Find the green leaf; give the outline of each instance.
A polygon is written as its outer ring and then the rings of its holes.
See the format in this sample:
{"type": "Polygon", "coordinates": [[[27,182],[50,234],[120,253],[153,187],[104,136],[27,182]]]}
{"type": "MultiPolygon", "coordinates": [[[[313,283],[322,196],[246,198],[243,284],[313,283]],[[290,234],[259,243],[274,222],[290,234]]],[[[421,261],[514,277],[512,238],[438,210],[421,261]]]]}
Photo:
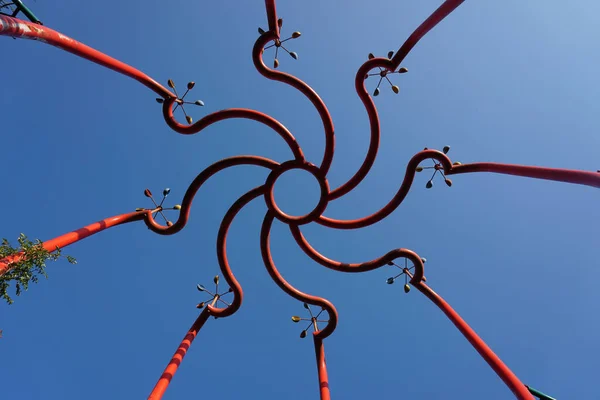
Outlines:
{"type": "MultiPolygon", "coordinates": [[[[17,256],[15,261],[9,263],[10,269],[7,273],[0,277],[0,299],[4,299],[9,305],[14,303],[8,292],[10,283],[14,281],[15,285],[15,293],[18,297],[24,289],[27,292],[30,282],[38,283],[38,274],[47,278],[47,274],[45,270],[47,260],[56,261],[62,257],[62,253],[61,249],[57,247],[55,251],[51,253],[43,247],[43,242],[38,239],[33,241],[29,240],[25,234],[21,233],[17,239],[18,243],[18,247],[12,247],[10,243],[7,239],[3,238],[0,245],[0,258],[4,258],[8,256],[17,256]]],[[[75,258],[71,256],[66,256],[67,261],[72,264],[78,263],[75,258]]]]}

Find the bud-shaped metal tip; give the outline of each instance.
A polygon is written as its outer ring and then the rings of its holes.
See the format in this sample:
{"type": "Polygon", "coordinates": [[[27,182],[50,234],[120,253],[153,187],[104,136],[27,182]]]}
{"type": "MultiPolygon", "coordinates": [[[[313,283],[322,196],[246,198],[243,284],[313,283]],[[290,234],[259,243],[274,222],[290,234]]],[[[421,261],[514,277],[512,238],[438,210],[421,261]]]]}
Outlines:
{"type": "Polygon", "coordinates": [[[307,303],[303,303],[303,307],[306,309],[309,309],[309,307],[307,303]]]}
{"type": "Polygon", "coordinates": [[[381,93],[380,92],[379,88],[376,88],[373,93],[373,96],[377,96],[381,93]]]}
{"type": "Polygon", "coordinates": [[[407,73],[408,71],[409,70],[405,67],[401,67],[398,71],[400,73],[407,73]]]}
{"type": "Polygon", "coordinates": [[[150,190],[149,189],[145,189],[144,194],[147,197],[151,198],[152,196],[152,194],[150,190]]]}
{"type": "Polygon", "coordinates": [[[426,184],[426,188],[428,189],[432,188],[433,184],[431,180],[429,180],[426,184]]]}
{"type": "Polygon", "coordinates": [[[298,54],[295,52],[290,52],[290,56],[296,60],[298,59],[298,54]]]}
{"type": "Polygon", "coordinates": [[[453,165],[456,166],[462,165],[462,163],[460,162],[454,162],[453,165]]]}
{"type": "Polygon", "coordinates": [[[450,146],[444,146],[443,149],[443,153],[446,154],[447,154],[450,149],[450,146]]]}
{"type": "Polygon", "coordinates": [[[291,317],[292,321],[296,323],[300,321],[302,319],[298,316],[293,316],[291,317]]]}
{"type": "Polygon", "coordinates": [[[392,261],[390,261],[386,263],[388,264],[386,265],[390,266],[394,266],[394,262],[392,261]]]}
{"type": "Polygon", "coordinates": [[[452,180],[448,178],[447,179],[446,177],[445,182],[448,187],[451,187],[452,185],[452,180]]]}
{"type": "Polygon", "coordinates": [[[260,27],[258,27],[258,31],[260,35],[264,34],[266,32],[260,27]]]}
{"type": "Polygon", "coordinates": [[[181,210],[181,205],[177,204],[178,205],[174,205],[173,209],[177,210],[181,210]]]}
{"type": "Polygon", "coordinates": [[[136,208],[135,211],[137,212],[146,210],[143,208],[136,208]]]}
{"type": "Polygon", "coordinates": [[[175,88],[174,82],[170,79],[168,81],[168,86],[173,89],[175,88]]]}
{"type": "Polygon", "coordinates": [[[165,188],[163,191],[163,196],[165,196],[165,197],[169,195],[170,193],[170,188],[165,188]]]}
{"type": "Polygon", "coordinates": [[[423,167],[419,166],[417,167],[416,168],[416,172],[421,172],[423,171],[423,167]]]}
{"type": "Polygon", "coordinates": [[[364,78],[365,80],[368,79],[369,75],[367,74],[366,73],[364,78]]]}
{"type": "Polygon", "coordinates": [[[281,18],[279,18],[277,22],[279,28],[281,29],[283,23],[283,19],[281,18]]]}
{"type": "Polygon", "coordinates": [[[301,32],[297,31],[296,31],[292,33],[292,38],[294,38],[295,39],[300,37],[301,36],[301,32]]]}
{"type": "Polygon", "coordinates": [[[157,103],[162,104],[164,101],[165,100],[161,98],[157,98],[155,99],[157,103]]]}
{"type": "Polygon", "coordinates": [[[373,53],[369,53],[368,55],[368,59],[373,59],[375,56],[374,57],[373,53]]]}
{"type": "Polygon", "coordinates": [[[393,51],[389,51],[387,55],[390,60],[393,56],[394,54],[394,53],[393,51]]]}
{"type": "Polygon", "coordinates": [[[279,63],[278,59],[274,59],[274,68],[278,68],[279,64],[279,63]]]}
{"type": "Polygon", "coordinates": [[[305,338],[307,334],[305,330],[300,333],[300,338],[305,338]]]}
{"type": "Polygon", "coordinates": [[[197,290],[201,292],[205,291],[205,287],[203,285],[199,284],[197,286],[197,290]]]}
{"type": "Polygon", "coordinates": [[[166,221],[168,222],[166,223],[168,227],[171,227],[173,224],[174,223],[170,221],[166,221]]]}
{"type": "Polygon", "coordinates": [[[404,287],[404,291],[405,293],[409,293],[411,289],[410,285],[409,284],[405,284],[404,287]]]}
{"type": "Polygon", "coordinates": [[[396,280],[392,277],[391,277],[387,279],[386,282],[388,284],[393,284],[395,281],[396,280]]]}
{"type": "Polygon", "coordinates": [[[186,116],[186,120],[188,124],[192,124],[193,122],[193,118],[190,116],[186,116]]]}
{"type": "Polygon", "coordinates": [[[393,85],[392,88],[392,89],[394,92],[394,93],[398,94],[399,92],[399,87],[397,85],[393,85]]]}
{"type": "Polygon", "coordinates": [[[199,303],[196,307],[196,308],[201,309],[206,305],[204,304],[206,303],[203,302],[199,303]]]}
{"type": "Polygon", "coordinates": [[[219,275],[216,275],[213,279],[214,283],[217,284],[219,283],[219,275]]]}
{"type": "Polygon", "coordinates": [[[188,90],[194,89],[192,88],[195,86],[195,82],[192,81],[188,82],[187,87],[188,90]]]}
{"type": "Polygon", "coordinates": [[[200,106],[204,106],[204,102],[200,100],[196,100],[194,103],[195,105],[200,106]]]}
{"type": "Polygon", "coordinates": [[[424,265],[427,261],[428,260],[424,257],[421,257],[421,260],[424,265]]]}

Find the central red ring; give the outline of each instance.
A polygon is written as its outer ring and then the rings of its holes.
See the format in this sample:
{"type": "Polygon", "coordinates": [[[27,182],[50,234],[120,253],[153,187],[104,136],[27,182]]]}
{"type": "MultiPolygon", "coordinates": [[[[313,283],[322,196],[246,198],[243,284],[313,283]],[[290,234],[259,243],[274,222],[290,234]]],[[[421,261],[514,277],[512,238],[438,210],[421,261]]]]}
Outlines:
{"type": "Polygon", "coordinates": [[[289,224],[300,225],[306,224],[314,221],[322,215],[326,208],[328,203],[329,185],[327,180],[316,165],[297,160],[292,160],[283,163],[271,172],[267,178],[265,185],[266,189],[265,195],[265,199],[268,209],[274,213],[275,217],[281,221],[289,224]],[[301,216],[292,216],[285,213],[278,207],[274,199],[274,186],[277,179],[284,173],[293,169],[298,169],[306,171],[313,175],[319,184],[321,193],[319,201],[315,208],[308,214],[301,216]]]}

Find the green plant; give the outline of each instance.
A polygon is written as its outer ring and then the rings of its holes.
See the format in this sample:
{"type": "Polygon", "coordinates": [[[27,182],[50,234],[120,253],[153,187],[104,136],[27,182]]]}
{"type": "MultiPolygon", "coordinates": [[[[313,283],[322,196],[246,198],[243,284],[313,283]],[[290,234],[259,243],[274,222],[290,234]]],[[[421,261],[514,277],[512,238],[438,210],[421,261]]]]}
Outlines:
{"type": "MultiPolygon", "coordinates": [[[[42,242],[38,240],[33,241],[29,240],[25,234],[21,233],[18,238],[18,247],[12,247],[7,239],[2,239],[0,246],[0,259],[4,259],[7,257],[13,257],[15,261],[9,262],[10,270],[0,277],[0,298],[5,300],[8,304],[12,304],[13,300],[8,293],[11,281],[15,281],[15,293],[18,297],[23,290],[28,290],[29,284],[31,282],[37,283],[39,274],[47,278],[45,270],[47,260],[56,261],[62,256],[61,251],[57,246],[55,251],[51,252],[45,249],[42,242]]],[[[75,265],[78,262],[72,256],[65,256],[68,262],[75,265]]]]}

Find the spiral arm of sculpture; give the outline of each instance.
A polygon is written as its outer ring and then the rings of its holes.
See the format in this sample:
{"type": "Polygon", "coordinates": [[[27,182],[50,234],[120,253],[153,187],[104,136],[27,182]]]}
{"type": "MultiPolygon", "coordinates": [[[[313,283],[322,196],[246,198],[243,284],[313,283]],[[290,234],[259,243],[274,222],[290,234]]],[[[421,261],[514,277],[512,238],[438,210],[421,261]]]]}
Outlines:
{"type": "MultiPolygon", "coordinates": [[[[135,79],[161,96],[162,112],[167,125],[178,133],[187,135],[198,133],[214,123],[233,118],[251,119],[265,125],[280,135],[291,149],[294,159],[280,164],[274,161],[256,156],[238,156],[222,160],[209,166],[194,179],[185,193],[177,222],[167,227],[156,222],[154,216],[160,208],[115,216],[45,242],[44,246],[49,252],[114,226],[143,219],[150,230],[161,235],[171,235],[183,229],[189,220],[192,202],[201,186],[212,176],[222,170],[233,166],[248,165],[260,166],[270,171],[265,183],[244,194],[230,208],[222,221],[217,237],[217,254],[220,268],[234,295],[232,303],[223,309],[210,303],[194,323],[154,389],[151,398],[157,399],[161,397],[192,341],[209,316],[224,317],[231,315],[241,307],[243,296],[242,287],[235,277],[227,259],[227,233],[236,216],[243,207],[256,198],[263,196],[267,206],[260,236],[261,255],[266,268],[272,279],[285,293],[302,302],[320,307],[329,313],[329,321],[324,328],[315,329],[313,336],[319,376],[321,399],[329,399],[329,392],[323,342],[336,328],[338,316],[334,306],[324,298],[309,295],[295,288],[282,277],[271,258],[270,233],[274,219],[288,224],[292,234],[301,249],[316,262],[328,268],[343,272],[362,272],[376,269],[404,257],[415,266],[410,282],[444,312],[519,399],[530,399],[531,395],[519,380],[446,302],[424,283],[423,260],[414,252],[407,249],[395,249],[376,259],[361,263],[348,264],[329,259],[314,249],[302,234],[301,225],[313,222],[336,229],[356,229],[374,224],[390,215],[405,199],[411,187],[420,163],[427,159],[433,159],[437,169],[447,175],[481,172],[496,173],[579,184],[600,188],[600,173],[594,172],[494,163],[477,163],[465,164],[453,163],[444,152],[426,149],[414,155],[408,162],[402,183],[394,196],[383,208],[369,215],[351,220],[332,219],[323,215],[329,202],[341,197],[356,188],[368,174],[375,161],[380,141],[380,124],[374,101],[365,86],[365,76],[373,70],[394,72],[421,38],[460,5],[465,0],[447,0],[411,34],[395,54],[387,59],[373,57],[359,67],[355,79],[355,88],[369,118],[370,140],[366,155],[360,167],[348,181],[333,190],[329,188],[327,176],[333,161],[335,146],[335,131],[332,118],[324,102],[312,88],[300,79],[284,72],[268,68],[262,59],[266,44],[280,39],[280,20],[277,15],[275,0],[264,0],[269,30],[261,33],[252,50],[252,59],[257,71],[266,78],[290,85],[302,93],[315,107],[322,122],[325,139],[323,158],[318,166],[308,162],[295,138],[283,124],[268,115],[249,109],[226,109],[209,114],[194,123],[181,124],[175,118],[172,110],[182,104],[182,99],[139,70],[44,26],[0,14],[0,35],[39,40],[135,79]],[[293,169],[302,169],[312,174],[320,185],[321,193],[319,204],[309,214],[297,217],[285,214],[276,204],[273,191],[276,180],[284,173],[293,169]]],[[[19,260],[21,254],[0,260],[0,275],[9,270],[11,264],[19,260]]]]}

